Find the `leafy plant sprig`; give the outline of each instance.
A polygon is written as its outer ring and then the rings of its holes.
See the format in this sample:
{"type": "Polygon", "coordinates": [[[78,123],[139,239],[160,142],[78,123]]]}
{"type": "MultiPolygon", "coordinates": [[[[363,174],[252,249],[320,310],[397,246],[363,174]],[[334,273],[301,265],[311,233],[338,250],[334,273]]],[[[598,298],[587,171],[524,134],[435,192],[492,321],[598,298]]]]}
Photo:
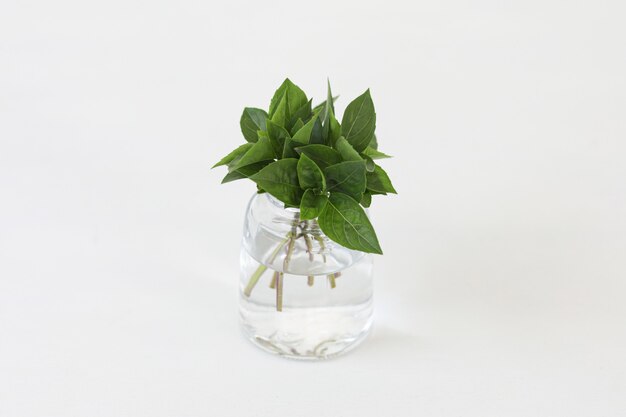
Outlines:
{"type": "Polygon", "coordinates": [[[300,88],[286,79],[272,97],[268,112],[257,108],[245,108],[240,120],[241,131],[247,142],[225,156],[214,167],[225,165],[229,170],[222,183],[248,178],[255,182],[259,193],[267,192],[288,206],[300,208],[300,220],[316,220],[320,228],[330,239],[348,248],[370,253],[383,254],[376,234],[363,208],[370,206],[373,195],[384,195],[396,192],[387,174],[375,161],[389,156],[379,151],[375,134],[376,116],[369,89],[347,105],[340,124],[335,116],[334,101],[329,82],[326,101],[312,108],[312,102],[300,88]]]}

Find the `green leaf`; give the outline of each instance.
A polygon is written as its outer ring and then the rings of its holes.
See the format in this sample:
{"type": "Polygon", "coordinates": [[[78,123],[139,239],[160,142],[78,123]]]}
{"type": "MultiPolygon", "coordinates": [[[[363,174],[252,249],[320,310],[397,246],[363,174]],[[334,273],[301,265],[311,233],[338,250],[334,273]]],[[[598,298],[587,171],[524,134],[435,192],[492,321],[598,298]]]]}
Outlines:
{"type": "Polygon", "coordinates": [[[331,165],[337,164],[342,161],[341,155],[335,150],[328,146],[319,144],[310,144],[312,145],[301,146],[296,148],[296,151],[307,156],[313,160],[319,167],[323,169],[331,165]]]}
{"type": "Polygon", "coordinates": [[[242,156],[232,168],[232,170],[236,170],[242,167],[263,161],[272,160],[274,159],[274,151],[269,138],[261,137],[249,150],[242,156]]]}
{"type": "Polygon", "coordinates": [[[359,152],[363,151],[368,145],[372,139],[374,133],[376,117],[373,103],[368,89],[365,93],[358,97],[349,104],[346,109],[343,116],[341,125],[342,133],[348,142],[359,152]]]}
{"type": "MultiPolygon", "coordinates": [[[[328,100],[324,100],[324,101],[314,107],[312,110],[313,113],[320,113],[325,110],[326,106],[326,101],[328,100]]],[[[332,97],[333,104],[336,102],[339,97],[339,95],[332,97]]]]}
{"type": "Polygon", "coordinates": [[[369,146],[364,149],[362,153],[367,156],[374,160],[378,159],[391,158],[391,156],[377,150],[369,146]]]}
{"type": "Polygon", "coordinates": [[[366,208],[370,207],[372,199],[372,195],[370,192],[366,191],[367,192],[364,192],[360,202],[361,205],[366,208]]]}
{"type": "Polygon", "coordinates": [[[366,171],[369,172],[373,172],[375,169],[376,165],[373,159],[370,157],[366,155],[362,155],[364,160],[365,160],[366,166],[366,171]]]}
{"type": "Polygon", "coordinates": [[[269,115],[264,110],[256,108],[245,108],[240,119],[240,125],[244,138],[249,142],[256,142],[258,137],[257,132],[259,130],[265,131],[266,127],[266,121],[269,115]]]}
{"type": "Polygon", "coordinates": [[[288,123],[292,115],[296,114],[299,109],[306,104],[308,100],[305,93],[300,88],[294,84],[287,78],[275,92],[270,104],[269,113],[269,118],[273,120],[274,117],[284,99],[284,124],[278,123],[284,126],[288,123]]]}
{"type": "Polygon", "coordinates": [[[214,165],[213,164],[212,168],[228,164],[236,158],[241,156],[246,153],[247,150],[251,148],[255,144],[251,143],[247,143],[238,147],[227,155],[214,165]]]}
{"type": "Polygon", "coordinates": [[[234,171],[230,172],[222,179],[221,184],[223,184],[237,180],[247,178],[246,176],[241,173],[237,171],[234,171]]]}
{"type": "Polygon", "coordinates": [[[342,135],[340,123],[336,120],[334,113],[331,112],[330,116],[329,117],[329,132],[328,134],[329,144],[334,145],[338,139],[342,135]]]}
{"type": "Polygon", "coordinates": [[[379,149],[378,148],[378,144],[376,135],[374,134],[368,146],[375,150],[379,149]]]}
{"type": "Polygon", "coordinates": [[[277,159],[281,158],[283,153],[284,145],[286,139],[290,138],[288,131],[283,127],[269,120],[267,123],[267,133],[275,153],[277,159]]]}
{"type": "Polygon", "coordinates": [[[274,112],[271,116],[270,120],[275,124],[282,127],[286,127],[288,119],[289,120],[287,96],[285,94],[280,101],[277,107],[274,112]]]}
{"type": "Polygon", "coordinates": [[[382,252],[375,232],[368,218],[363,209],[357,201],[346,195],[339,193],[331,193],[330,197],[318,219],[318,223],[323,232],[331,239],[345,247],[364,252],[382,254],[382,252]]]}
{"type": "Polygon", "coordinates": [[[291,128],[290,131],[291,136],[292,136],[304,126],[304,123],[302,119],[300,118],[298,118],[291,128]]]}
{"type": "Polygon", "coordinates": [[[348,195],[357,201],[361,200],[362,195],[366,188],[366,175],[365,162],[362,160],[358,161],[348,161],[327,167],[324,171],[328,191],[333,192],[339,192],[348,195]]]}
{"type": "Polygon", "coordinates": [[[303,189],[310,189],[325,190],[326,184],[324,176],[321,170],[316,163],[304,154],[298,159],[297,170],[300,187],[303,189]]]}
{"type": "Polygon", "coordinates": [[[322,131],[322,126],[321,119],[318,117],[314,117],[315,121],[313,127],[309,141],[310,144],[324,144],[324,141],[322,131]]]}
{"type": "Polygon", "coordinates": [[[288,138],[287,137],[284,141],[284,145],[282,153],[282,159],[289,158],[298,158],[299,154],[297,153],[296,148],[302,145],[301,143],[297,142],[292,139],[288,138]]]}
{"type": "MultiPolygon", "coordinates": [[[[287,90],[288,106],[288,113],[290,116],[295,115],[303,107],[310,109],[311,104],[308,99],[304,91],[287,79],[289,83],[287,90]]],[[[308,111],[310,114],[310,110],[308,111]]]]}
{"type": "Polygon", "coordinates": [[[327,80],[327,98],[325,108],[320,116],[323,122],[322,136],[327,144],[334,144],[330,139],[330,133],[331,115],[334,119],[334,104],[333,104],[331,88],[329,80],[327,80]]]}
{"type": "Polygon", "coordinates": [[[362,161],[363,159],[359,154],[347,141],[344,137],[340,137],[335,144],[335,148],[339,152],[341,156],[344,161],[362,161]]]}
{"type": "Polygon", "coordinates": [[[329,79],[327,79],[327,96],[325,109],[326,109],[326,116],[331,115],[329,114],[334,114],[334,100],[332,94],[331,87],[329,79]]]}
{"type": "Polygon", "coordinates": [[[305,123],[311,118],[312,110],[311,111],[312,100],[310,100],[290,115],[290,125],[294,125],[300,118],[305,123]]]}
{"type": "Polygon", "coordinates": [[[292,138],[293,140],[301,143],[302,144],[308,144],[310,140],[312,133],[314,127],[317,120],[317,118],[308,121],[301,129],[296,132],[292,138]]]}
{"type": "Polygon", "coordinates": [[[300,202],[303,192],[299,185],[297,170],[298,159],[292,158],[288,158],[277,161],[271,163],[249,178],[254,181],[263,189],[281,201],[288,205],[296,207],[300,205],[300,202]]]}
{"type": "Polygon", "coordinates": [[[268,165],[272,161],[262,161],[257,163],[245,166],[235,170],[230,171],[224,178],[221,184],[226,183],[240,179],[247,178],[255,174],[264,167],[268,165]]]}
{"type": "Polygon", "coordinates": [[[397,194],[387,174],[381,167],[377,165],[373,172],[368,172],[366,176],[367,180],[367,189],[372,191],[376,193],[390,193],[397,194]]]}
{"type": "Polygon", "coordinates": [[[311,220],[316,218],[320,215],[324,208],[328,200],[327,196],[318,194],[312,189],[309,189],[304,192],[300,205],[300,220],[311,220]]]}

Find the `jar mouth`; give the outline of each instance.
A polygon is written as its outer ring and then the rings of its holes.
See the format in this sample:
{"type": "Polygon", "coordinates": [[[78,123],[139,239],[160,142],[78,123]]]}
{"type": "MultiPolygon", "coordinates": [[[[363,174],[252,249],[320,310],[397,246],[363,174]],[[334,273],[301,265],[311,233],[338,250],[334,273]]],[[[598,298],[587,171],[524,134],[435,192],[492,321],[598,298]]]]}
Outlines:
{"type": "MultiPolygon", "coordinates": [[[[317,253],[321,255],[332,256],[333,252],[340,253],[352,253],[351,257],[354,262],[367,254],[363,252],[347,248],[332,240],[322,231],[316,219],[304,221],[300,220],[300,210],[296,207],[289,207],[285,208],[283,202],[268,193],[254,193],[248,205],[245,228],[254,232],[255,240],[259,241],[263,240],[272,242],[271,246],[283,241],[288,233],[293,233],[293,227],[302,228],[306,229],[315,236],[323,240],[325,248],[317,249],[317,253]]],[[[253,256],[254,250],[249,250],[250,255],[261,264],[264,257],[253,256]]],[[[302,247],[306,242],[298,241],[302,247]]],[[[308,250],[308,248],[301,247],[302,250],[308,250]]]]}
{"type": "Polygon", "coordinates": [[[267,192],[266,192],[262,194],[275,206],[283,210],[287,211],[291,213],[299,213],[300,209],[299,208],[291,207],[285,207],[284,203],[273,196],[267,192]]]}

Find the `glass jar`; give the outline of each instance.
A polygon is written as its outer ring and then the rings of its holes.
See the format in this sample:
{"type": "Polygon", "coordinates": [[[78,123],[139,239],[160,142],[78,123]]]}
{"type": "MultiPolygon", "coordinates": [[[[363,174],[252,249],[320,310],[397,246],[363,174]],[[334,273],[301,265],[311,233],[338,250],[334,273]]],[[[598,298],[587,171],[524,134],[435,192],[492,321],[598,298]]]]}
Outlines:
{"type": "Polygon", "coordinates": [[[372,324],[373,312],[373,264],[371,255],[346,248],[334,242],[324,235],[315,220],[301,221],[297,208],[284,208],[283,203],[266,193],[253,195],[247,208],[244,225],[240,264],[240,311],[242,327],[247,338],[264,350],[291,358],[304,359],[323,359],[344,353],[358,345],[366,336],[372,324]]]}

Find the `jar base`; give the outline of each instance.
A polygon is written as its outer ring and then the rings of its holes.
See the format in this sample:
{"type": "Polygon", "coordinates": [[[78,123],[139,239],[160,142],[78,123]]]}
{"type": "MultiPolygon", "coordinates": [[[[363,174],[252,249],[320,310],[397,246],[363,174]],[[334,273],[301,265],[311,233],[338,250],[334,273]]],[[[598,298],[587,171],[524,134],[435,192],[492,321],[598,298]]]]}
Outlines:
{"type": "Polygon", "coordinates": [[[241,326],[242,332],[246,339],[258,348],[268,353],[280,356],[288,359],[306,361],[315,361],[332,359],[347,353],[358,347],[369,335],[370,328],[365,329],[357,336],[338,339],[330,339],[323,341],[318,344],[317,349],[306,350],[302,350],[297,342],[294,344],[287,341],[274,338],[269,338],[258,335],[242,324],[241,326]]]}
{"type": "Polygon", "coordinates": [[[310,310],[312,309],[266,313],[262,315],[243,308],[240,310],[241,316],[241,326],[244,336],[258,347],[267,352],[292,359],[303,360],[319,360],[328,359],[339,356],[352,350],[365,340],[370,330],[372,322],[372,307],[370,302],[356,312],[351,309],[352,314],[346,314],[346,309],[331,308],[310,310]]]}

